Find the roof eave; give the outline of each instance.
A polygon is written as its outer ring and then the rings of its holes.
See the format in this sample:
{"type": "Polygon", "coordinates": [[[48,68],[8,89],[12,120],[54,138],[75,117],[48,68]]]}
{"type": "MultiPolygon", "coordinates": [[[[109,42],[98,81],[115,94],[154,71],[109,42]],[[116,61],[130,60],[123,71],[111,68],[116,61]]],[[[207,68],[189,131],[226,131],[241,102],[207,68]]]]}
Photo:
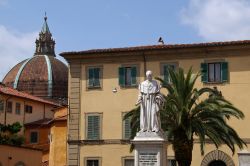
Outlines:
{"type": "Polygon", "coordinates": [[[86,58],[89,56],[93,57],[96,56],[100,57],[107,56],[112,56],[112,54],[117,56],[122,55],[133,52],[133,54],[140,53],[145,53],[155,51],[161,51],[180,50],[178,51],[184,50],[182,51],[189,49],[200,49],[204,48],[208,49],[213,48],[223,48],[232,47],[246,46],[250,47],[250,40],[245,40],[241,41],[237,41],[219,42],[206,43],[190,44],[186,44],[166,45],[153,45],[147,46],[129,47],[119,48],[99,49],[93,50],[79,51],[63,52],[58,55],[63,56],[66,60],[71,59],[76,59],[81,58],[84,56],[86,58]]]}

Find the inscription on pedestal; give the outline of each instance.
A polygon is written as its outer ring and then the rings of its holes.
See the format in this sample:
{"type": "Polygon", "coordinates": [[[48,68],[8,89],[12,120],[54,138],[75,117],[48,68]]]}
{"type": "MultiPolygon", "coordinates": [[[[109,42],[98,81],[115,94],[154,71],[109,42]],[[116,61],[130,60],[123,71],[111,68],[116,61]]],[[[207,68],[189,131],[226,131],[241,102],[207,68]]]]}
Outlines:
{"type": "Polygon", "coordinates": [[[147,153],[143,152],[145,153],[139,153],[139,166],[157,166],[157,153],[147,153]]]}

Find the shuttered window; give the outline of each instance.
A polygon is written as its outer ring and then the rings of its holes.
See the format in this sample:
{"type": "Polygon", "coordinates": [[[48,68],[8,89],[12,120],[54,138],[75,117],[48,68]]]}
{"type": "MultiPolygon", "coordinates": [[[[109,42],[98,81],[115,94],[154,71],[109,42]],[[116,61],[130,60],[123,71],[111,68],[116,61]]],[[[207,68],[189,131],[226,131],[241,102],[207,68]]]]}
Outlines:
{"type": "Polygon", "coordinates": [[[228,68],[228,63],[226,62],[216,62],[214,63],[202,63],[201,66],[201,73],[202,73],[201,77],[201,81],[205,83],[219,83],[228,82],[228,73],[229,75],[228,68]]]}
{"type": "Polygon", "coordinates": [[[31,114],[33,111],[33,107],[29,105],[25,105],[25,112],[31,114]]]}
{"type": "Polygon", "coordinates": [[[124,159],[124,166],[134,166],[134,159],[124,159]]]}
{"type": "Polygon", "coordinates": [[[19,115],[21,114],[21,104],[20,103],[16,103],[16,108],[15,113],[19,115]]]}
{"type": "Polygon", "coordinates": [[[178,164],[176,160],[174,159],[169,159],[167,160],[168,166],[178,166],[178,164]]]}
{"type": "Polygon", "coordinates": [[[30,143],[38,143],[38,132],[34,131],[30,132],[30,143]]]}
{"type": "Polygon", "coordinates": [[[96,140],[100,139],[100,119],[101,121],[100,115],[87,115],[87,139],[92,140],[96,140]]]}
{"type": "Polygon", "coordinates": [[[7,103],[7,111],[8,113],[12,113],[12,102],[10,101],[8,102],[7,103]]]}
{"type": "Polygon", "coordinates": [[[99,160],[87,160],[86,162],[87,164],[85,165],[90,166],[99,166],[99,160]]]}
{"type": "Polygon", "coordinates": [[[176,64],[164,64],[163,67],[163,74],[162,72],[164,82],[166,83],[170,83],[171,82],[168,70],[170,69],[175,70],[176,70],[176,66],[177,68],[176,64]]]}
{"type": "Polygon", "coordinates": [[[101,68],[99,67],[91,67],[89,68],[88,69],[88,88],[100,88],[101,86],[100,80],[101,78],[101,68]]]}
{"type": "Polygon", "coordinates": [[[84,164],[85,162],[84,166],[101,166],[101,157],[87,157],[86,159],[85,157],[85,161],[84,164]]]}
{"type": "MultiPolygon", "coordinates": [[[[130,122],[131,124],[131,119],[126,119],[124,120],[123,121],[123,139],[130,139],[131,133],[131,127],[130,122]]],[[[124,113],[123,116],[125,115],[124,113]]]]}
{"type": "Polygon", "coordinates": [[[137,67],[135,66],[131,66],[133,67],[120,67],[119,70],[119,85],[123,87],[128,86],[136,86],[137,84],[137,79],[136,81],[137,75],[137,67]]]}

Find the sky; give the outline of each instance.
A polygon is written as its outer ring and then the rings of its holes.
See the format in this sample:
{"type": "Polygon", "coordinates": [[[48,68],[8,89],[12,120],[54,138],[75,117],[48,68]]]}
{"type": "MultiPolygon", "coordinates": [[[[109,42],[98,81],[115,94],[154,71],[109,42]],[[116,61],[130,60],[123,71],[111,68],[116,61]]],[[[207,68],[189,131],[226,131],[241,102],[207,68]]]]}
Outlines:
{"type": "Polygon", "coordinates": [[[192,43],[237,40],[245,40],[250,39],[250,0],[125,0],[59,0],[44,0],[40,1],[34,0],[0,0],[0,82],[9,70],[19,62],[33,56],[35,47],[35,40],[42,28],[44,13],[47,13],[49,28],[56,42],[56,53],[58,58],[66,63],[58,54],[65,51],[77,51],[90,49],[122,47],[146,45],[152,45],[157,44],[158,38],[161,36],[166,44],[192,43]]]}

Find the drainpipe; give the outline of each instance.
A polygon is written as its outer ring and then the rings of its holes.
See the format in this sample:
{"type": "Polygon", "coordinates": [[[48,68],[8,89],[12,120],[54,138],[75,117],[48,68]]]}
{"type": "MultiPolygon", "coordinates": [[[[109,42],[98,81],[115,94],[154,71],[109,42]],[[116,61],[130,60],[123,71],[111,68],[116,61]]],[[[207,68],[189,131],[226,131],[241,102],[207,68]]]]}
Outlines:
{"type": "Polygon", "coordinates": [[[45,112],[46,105],[44,103],[44,112],[43,119],[45,119],[45,115],[46,117],[45,112]]]}
{"type": "Polygon", "coordinates": [[[25,123],[26,117],[25,119],[26,113],[26,109],[25,111],[26,103],[24,99],[24,107],[23,112],[24,110],[23,117],[23,126],[25,123]]]}

